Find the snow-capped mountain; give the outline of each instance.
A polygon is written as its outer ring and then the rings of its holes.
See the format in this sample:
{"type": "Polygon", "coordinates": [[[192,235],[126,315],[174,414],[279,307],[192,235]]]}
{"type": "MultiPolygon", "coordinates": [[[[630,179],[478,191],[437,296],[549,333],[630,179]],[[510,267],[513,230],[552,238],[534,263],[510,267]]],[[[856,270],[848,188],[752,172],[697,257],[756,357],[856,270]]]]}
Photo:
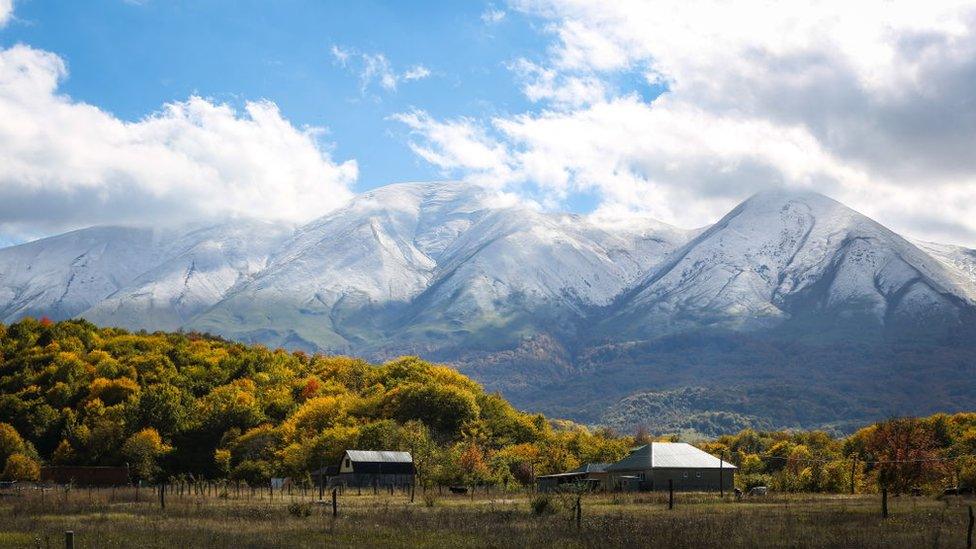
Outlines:
{"type": "Polygon", "coordinates": [[[485,188],[455,182],[394,184],[360,195],[345,206],[299,228],[251,220],[233,220],[214,225],[155,230],[117,227],[91,228],[0,250],[0,318],[7,322],[28,315],[62,318],[80,315],[99,323],[149,329],[198,329],[248,341],[330,351],[369,352],[381,349],[427,351],[447,346],[510,347],[527,337],[545,334],[579,345],[588,337],[640,339],[709,325],[747,331],[815,318],[882,325],[897,323],[949,326],[970,317],[976,297],[976,252],[963,248],[908,240],[822,194],[777,191],[755,195],[705,231],[684,231],[649,219],[635,224],[601,225],[584,216],[544,212],[485,188]]]}
{"type": "Polygon", "coordinates": [[[151,229],[120,227],[93,227],[0,250],[0,319],[8,323],[24,316],[47,316],[56,320],[80,315],[100,323],[139,329],[177,329],[196,314],[220,301],[233,285],[264,268],[269,255],[293,230],[290,226],[250,220],[236,220],[212,226],[151,229]]]}
{"type": "Polygon", "coordinates": [[[651,221],[611,233],[578,216],[545,214],[483,188],[456,183],[394,184],[359,196],[348,205],[300,228],[259,275],[233,290],[222,302],[193,321],[189,326],[242,339],[303,347],[349,351],[388,345],[421,349],[478,336],[478,330],[539,328],[554,319],[577,323],[589,308],[606,305],[627,286],[687,239],[687,232],[651,221]]]}
{"type": "Polygon", "coordinates": [[[159,243],[152,230],[115,227],[94,227],[0,250],[0,321],[11,322],[25,316],[49,316],[53,318],[67,318],[83,312],[123,287],[152,266],[157,259],[159,243]]]}
{"type": "Polygon", "coordinates": [[[619,299],[619,310],[609,324],[616,330],[625,325],[633,337],[710,325],[752,330],[787,322],[808,324],[819,319],[834,327],[856,324],[861,331],[894,325],[950,328],[971,316],[976,296],[971,269],[973,258],[962,250],[928,245],[929,253],[872,220],[821,194],[775,191],[753,196],[685,245],[619,299]],[[930,254],[937,250],[939,260],[930,254]]]}
{"type": "Polygon", "coordinates": [[[376,360],[407,352],[451,363],[525,407],[583,421],[598,421],[616,401],[637,393],[645,396],[626,401],[627,419],[652,411],[658,403],[695,388],[694,413],[718,419],[756,407],[749,394],[792,395],[788,398],[766,398],[756,425],[815,426],[829,424],[835,414],[848,422],[900,412],[915,413],[976,406],[976,310],[976,250],[908,240],[832,199],[812,193],[772,192],[750,197],[711,227],[686,231],[649,219],[608,224],[586,216],[546,212],[486,188],[454,182],[397,184],[371,191],[301,227],[239,219],[206,226],[157,229],[95,227],[0,250],[0,322],[9,323],[25,316],[84,317],[99,324],[141,329],[200,330],[239,340],[303,350],[350,353],[376,360]],[[735,386],[735,399],[724,393],[735,386]]]}
{"type": "Polygon", "coordinates": [[[175,330],[181,328],[202,312],[221,301],[231,288],[244,282],[264,269],[270,256],[294,230],[290,225],[251,220],[237,220],[213,226],[184,229],[180,231],[166,231],[161,234],[155,264],[83,313],[84,317],[96,323],[154,330],[175,330]]]}

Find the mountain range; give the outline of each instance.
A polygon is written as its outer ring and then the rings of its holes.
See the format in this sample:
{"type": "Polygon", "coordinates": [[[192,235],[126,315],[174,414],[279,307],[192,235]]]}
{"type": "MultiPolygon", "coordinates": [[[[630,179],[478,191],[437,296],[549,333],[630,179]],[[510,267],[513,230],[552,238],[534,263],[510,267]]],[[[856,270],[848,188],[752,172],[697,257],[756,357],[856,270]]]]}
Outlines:
{"type": "Polygon", "coordinates": [[[172,228],[92,227],[0,250],[0,322],[13,322],[25,316],[83,319],[132,329],[204,331],[235,340],[309,351],[353,354],[379,360],[407,353],[453,364],[525,408],[626,430],[642,423],[656,429],[710,434],[745,427],[824,427],[842,430],[886,415],[972,408],[976,402],[976,250],[912,240],[821,194],[786,191],[765,192],[749,198],[711,226],[690,231],[645,218],[609,223],[579,215],[545,212],[481,187],[457,182],[395,184],[359,195],[345,206],[303,226],[245,219],[172,228]]]}

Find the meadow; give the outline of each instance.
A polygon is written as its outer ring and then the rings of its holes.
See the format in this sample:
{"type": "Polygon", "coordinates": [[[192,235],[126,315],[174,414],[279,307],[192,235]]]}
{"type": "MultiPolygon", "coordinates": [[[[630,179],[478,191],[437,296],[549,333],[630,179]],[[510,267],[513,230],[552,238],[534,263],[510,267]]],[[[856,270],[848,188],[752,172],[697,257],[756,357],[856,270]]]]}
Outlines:
{"type": "Polygon", "coordinates": [[[329,492],[321,503],[316,492],[258,492],[226,490],[167,492],[164,509],[153,489],[72,489],[12,491],[0,499],[0,547],[64,547],[65,531],[74,531],[74,547],[483,547],[628,547],[639,546],[688,547],[966,547],[969,499],[901,496],[890,498],[888,519],[881,518],[879,495],[772,494],[761,498],[721,498],[716,494],[676,494],[674,509],[668,510],[667,494],[584,494],[581,499],[581,515],[577,526],[574,495],[553,495],[540,514],[538,494],[501,492],[457,495],[417,489],[413,503],[405,492],[358,495],[351,490],[337,497],[338,516],[334,517],[329,492]]]}

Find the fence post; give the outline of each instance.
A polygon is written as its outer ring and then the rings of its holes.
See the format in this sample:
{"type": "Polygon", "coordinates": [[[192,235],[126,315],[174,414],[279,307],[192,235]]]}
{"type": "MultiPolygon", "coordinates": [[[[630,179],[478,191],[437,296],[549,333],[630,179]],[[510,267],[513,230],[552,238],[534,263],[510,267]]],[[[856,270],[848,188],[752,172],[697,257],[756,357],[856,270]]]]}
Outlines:
{"type": "Polygon", "coordinates": [[[581,509],[581,496],[578,493],[576,503],[576,526],[578,530],[581,525],[581,518],[582,514],[581,509]]]}
{"type": "MultiPolygon", "coordinates": [[[[724,500],[724,461],[720,456],[719,478],[720,498],[724,500]]],[[[723,451],[720,455],[725,455],[723,451]]]]}
{"type": "Polygon", "coordinates": [[[412,503],[414,502],[415,490],[415,484],[411,483],[410,488],[410,502],[412,503]]]}
{"type": "Polygon", "coordinates": [[[668,503],[668,508],[669,510],[673,509],[674,502],[673,479],[668,479],[669,498],[668,503]]]}
{"type": "Polygon", "coordinates": [[[972,549],[973,547],[974,516],[974,512],[971,504],[968,508],[968,518],[967,543],[967,549],[972,549]]]}
{"type": "Polygon", "coordinates": [[[65,531],[65,549],[74,549],[74,531],[65,531]]]}
{"type": "Polygon", "coordinates": [[[165,483],[161,482],[158,487],[159,491],[159,500],[161,509],[165,511],[165,483]]]}
{"type": "Polygon", "coordinates": [[[888,492],[886,487],[882,489],[882,518],[888,518],[888,492]]]}
{"type": "Polygon", "coordinates": [[[333,488],[332,493],[332,506],[333,518],[337,517],[337,488],[333,488]]]}

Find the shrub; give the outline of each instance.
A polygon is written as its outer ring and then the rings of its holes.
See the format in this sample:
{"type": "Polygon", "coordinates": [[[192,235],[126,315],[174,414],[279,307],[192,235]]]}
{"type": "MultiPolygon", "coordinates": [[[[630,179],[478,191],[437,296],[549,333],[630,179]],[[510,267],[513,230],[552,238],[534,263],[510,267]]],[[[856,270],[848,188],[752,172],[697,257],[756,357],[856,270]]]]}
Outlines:
{"type": "Polygon", "coordinates": [[[300,518],[304,518],[309,517],[312,513],[312,509],[310,503],[297,502],[295,503],[291,503],[288,507],[288,511],[290,515],[296,517],[300,518]]]}
{"type": "Polygon", "coordinates": [[[5,480],[26,481],[35,481],[39,479],[40,473],[40,466],[36,461],[25,455],[19,453],[15,453],[8,458],[5,465],[2,476],[5,480]]]}
{"type": "Polygon", "coordinates": [[[558,505],[555,499],[547,494],[538,494],[530,500],[530,504],[533,514],[539,516],[553,514],[558,511],[558,505]]]}
{"type": "Polygon", "coordinates": [[[430,508],[435,506],[437,502],[438,498],[436,493],[432,491],[428,491],[430,492],[425,493],[423,497],[424,503],[426,507],[430,508]]]}

